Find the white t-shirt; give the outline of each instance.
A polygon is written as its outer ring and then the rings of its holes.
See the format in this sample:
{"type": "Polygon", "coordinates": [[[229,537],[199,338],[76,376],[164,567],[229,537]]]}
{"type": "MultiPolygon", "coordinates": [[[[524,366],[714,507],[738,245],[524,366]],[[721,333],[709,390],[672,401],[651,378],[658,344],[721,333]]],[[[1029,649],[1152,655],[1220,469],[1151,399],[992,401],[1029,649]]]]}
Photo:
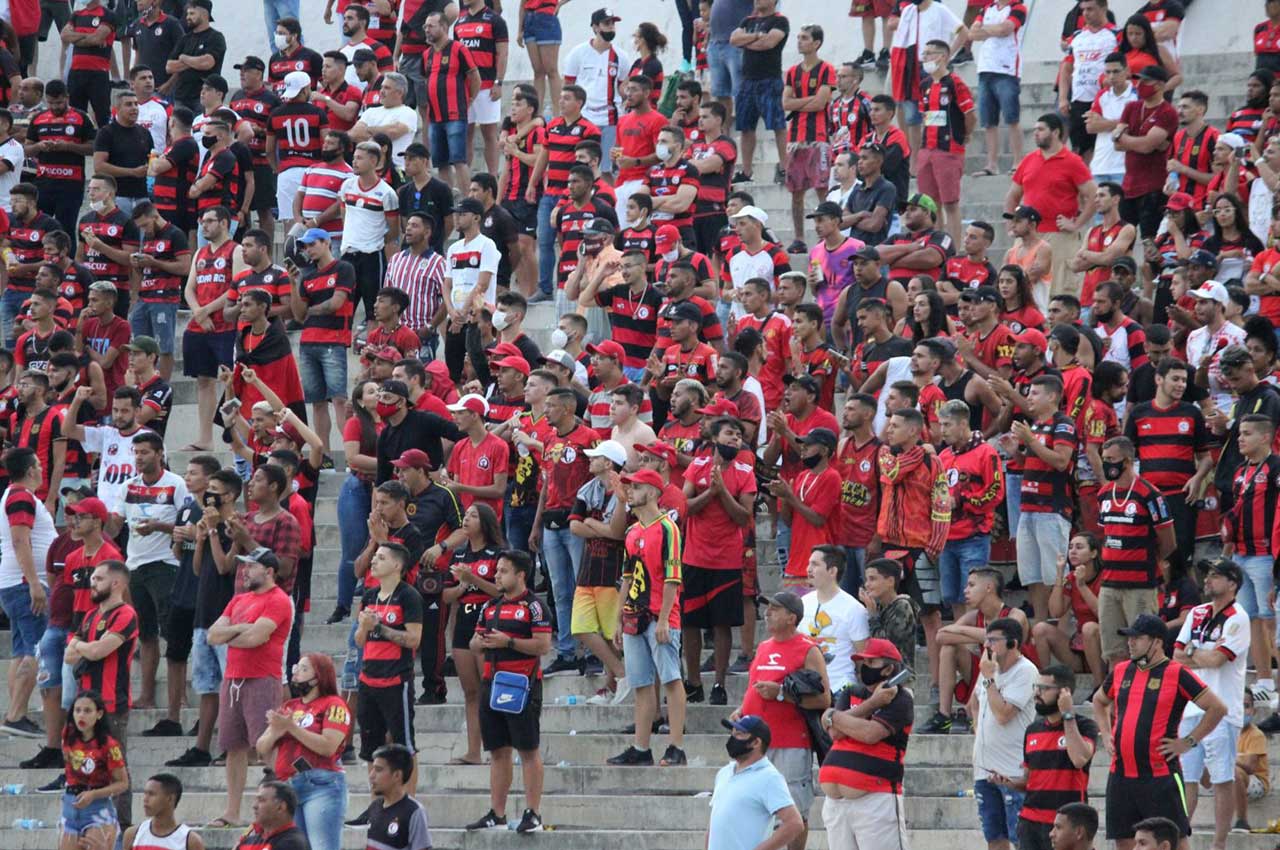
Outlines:
{"type": "MultiPolygon", "coordinates": [[[[1018,77],[1021,77],[1022,41],[1026,12],[1025,6],[1022,11],[1023,20],[1013,19],[1015,30],[1007,36],[986,39],[979,43],[976,61],[979,73],[995,73],[1018,77]]],[[[984,27],[993,27],[1008,21],[1015,4],[1011,2],[1003,7],[997,2],[987,7],[980,16],[980,20],[984,27]]]]}
{"type": "Polygon", "coordinates": [[[868,614],[862,603],[844,590],[837,590],[836,595],[826,602],[819,602],[816,591],[809,592],[802,598],[804,613],[798,630],[816,641],[824,654],[833,656],[827,665],[832,692],[836,692],[854,680],[853,643],[866,640],[869,636],[868,614]]]}
{"type": "Polygon", "coordinates": [[[1117,38],[1115,30],[1108,25],[1095,32],[1086,28],[1079,30],[1073,35],[1068,49],[1073,58],[1073,67],[1071,93],[1071,100],[1081,102],[1092,102],[1100,90],[1100,79],[1105,70],[1105,57],[1117,50],[1117,38]]]}
{"type": "MultiPolygon", "coordinates": [[[[1091,173],[1096,177],[1103,175],[1123,175],[1125,171],[1125,153],[1116,150],[1111,133],[1100,133],[1096,135],[1094,155],[1091,160],[1091,173]]],[[[1128,103],[1138,99],[1136,89],[1131,82],[1127,82],[1125,91],[1117,96],[1110,86],[1101,89],[1096,97],[1091,111],[1098,113],[1108,120],[1118,121],[1128,103]]]]}
{"type": "Polygon", "coordinates": [[[934,1],[927,9],[922,10],[916,5],[908,5],[902,8],[898,27],[895,32],[891,47],[903,47],[916,46],[918,58],[923,59],[923,54],[926,43],[931,40],[942,40],[950,45],[957,30],[961,28],[962,22],[955,14],[938,0],[934,1]]]}
{"type": "Polygon", "coordinates": [[[598,127],[603,128],[616,123],[609,120],[609,105],[612,100],[616,115],[623,110],[622,85],[630,68],[631,60],[615,45],[599,53],[589,39],[575,46],[567,56],[564,66],[564,76],[574,78],[574,83],[586,90],[587,98],[582,110],[582,115],[598,127]]]}
{"type": "Polygon", "coordinates": [[[464,309],[478,283],[481,272],[491,272],[484,301],[489,304],[496,304],[497,284],[497,271],[500,260],[500,255],[495,243],[483,234],[477,234],[473,239],[466,241],[460,239],[452,243],[447,250],[445,278],[451,281],[452,304],[457,309],[464,309]]]}
{"type": "Polygon", "coordinates": [[[886,363],[886,371],[884,383],[886,390],[882,390],[879,395],[877,411],[873,426],[874,433],[880,434],[887,419],[887,388],[897,381],[911,380],[910,363],[910,356],[889,357],[886,363]]]}
{"type": "Polygon", "coordinates": [[[341,251],[378,252],[383,250],[388,229],[388,220],[395,217],[398,206],[398,195],[385,181],[378,179],[370,189],[361,188],[359,177],[353,174],[344,181],[339,190],[344,219],[342,234],[341,251]]]}
{"type": "Polygon", "coordinates": [[[124,436],[115,426],[89,426],[84,426],[85,438],[81,443],[85,453],[98,453],[101,457],[97,493],[109,512],[124,516],[124,495],[126,482],[136,475],[132,438],[146,429],[139,429],[124,436]]]}
{"type": "Polygon", "coordinates": [[[359,115],[359,120],[373,131],[392,124],[402,124],[409,128],[408,132],[392,140],[392,158],[396,167],[404,167],[404,152],[412,142],[419,125],[419,116],[415,110],[405,105],[395,107],[377,106],[368,109],[359,115]]]}
{"type": "Polygon", "coordinates": [[[973,775],[975,780],[987,779],[992,771],[1011,778],[1018,778],[1026,774],[1023,767],[1024,753],[1023,748],[1025,731],[1035,717],[1033,684],[1039,673],[1034,663],[1021,656],[1018,661],[1006,671],[997,670],[994,685],[1005,702],[1018,708],[1018,714],[1005,724],[1000,724],[988,705],[988,689],[977,683],[979,709],[975,724],[975,737],[973,755],[973,775]]]}
{"type": "MultiPolygon", "coordinates": [[[[34,569],[43,585],[48,551],[57,535],[52,518],[42,502],[31,492],[31,499],[34,505],[35,516],[30,535],[30,540],[34,569]]],[[[24,579],[13,546],[12,527],[7,519],[0,522],[0,589],[7,589],[22,584],[24,579]]],[[[0,497],[0,505],[5,508],[7,516],[10,494],[13,488],[9,486],[0,497]]]]}
{"type": "Polygon", "coordinates": [[[1212,333],[1208,325],[1192,330],[1188,336],[1186,346],[1187,362],[1197,368],[1201,360],[1208,351],[1213,350],[1209,368],[1209,388],[1216,406],[1225,412],[1232,408],[1233,398],[1231,391],[1222,383],[1219,340],[1225,339],[1226,343],[1222,345],[1244,345],[1246,334],[1244,330],[1230,322],[1224,322],[1218,333],[1212,333]]]}
{"type": "MultiPolygon", "coordinates": [[[[1248,217],[1250,229],[1259,239],[1263,244],[1267,244],[1268,240],[1274,194],[1263,178],[1259,177],[1254,179],[1250,185],[1250,193],[1248,207],[1248,217]]],[[[1250,307],[1250,313],[1258,312],[1256,303],[1250,307]]],[[[1251,300],[1256,301],[1258,296],[1253,296],[1251,300]]]]}
{"type": "Polygon", "coordinates": [[[148,485],[139,474],[126,481],[124,489],[125,495],[123,515],[129,529],[127,565],[131,571],[147,563],[163,562],[175,565],[179,562],[173,552],[171,535],[158,532],[142,535],[135,530],[136,524],[143,519],[168,524],[175,524],[178,511],[188,500],[189,494],[182,477],[166,469],[154,483],[148,485]]]}
{"type": "Polygon", "coordinates": [[[0,207],[7,213],[11,212],[10,191],[20,181],[25,155],[23,147],[16,139],[11,138],[0,146],[0,159],[9,164],[9,170],[0,176],[0,207]]]}
{"type": "Polygon", "coordinates": [[[167,122],[169,115],[169,108],[160,100],[153,98],[144,103],[140,103],[137,124],[148,130],[152,137],[153,143],[153,151],[159,154],[165,150],[167,137],[167,122]]]}
{"type": "MultiPolygon", "coordinates": [[[[769,282],[772,290],[777,273],[769,243],[765,243],[764,247],[756,253],[751,253],[744,248],[733,252],[729,260],[729,269],[732,287],[736,289],[744,287],[747,281],[757,277],[769,282]]],[[[740,301],[733,301],[730,314],[736,319],[745,318],[746,312],[740,301]]]]}
{"type": "MultiPolygon", "coordinates": [[[[756,396],[762,411],[766,410],[762,386],[757,378],[751,375],[747,375],[743,382],[743,389],[756,396]]],[[[767,435],[767,424],[766,419],[762,418],[757,436],[757,446],[761,447],[767,444],[768,440],[767,435]]]]}
{"type": "MultiPolygon", "coordinates": [[[[1215,668],[1200,668],[1193,671],[1226,706],[1228,711],[1226,720],[1238,728],[1243,725],[1243,693],[1246,681],[1246,667],[1251,644],[1250,619],[1239,604],[1234,603],[1215,617],[1212,601],[1193,607],[1184,620],[1174,645],[1188,651],[1221,651],[1229,658],[1227,662],[1215,668]]],[[[1198,718],[1205,712],[1193,703],[1187,703],[1183,716],[1183,722],[1198,718]]]]}

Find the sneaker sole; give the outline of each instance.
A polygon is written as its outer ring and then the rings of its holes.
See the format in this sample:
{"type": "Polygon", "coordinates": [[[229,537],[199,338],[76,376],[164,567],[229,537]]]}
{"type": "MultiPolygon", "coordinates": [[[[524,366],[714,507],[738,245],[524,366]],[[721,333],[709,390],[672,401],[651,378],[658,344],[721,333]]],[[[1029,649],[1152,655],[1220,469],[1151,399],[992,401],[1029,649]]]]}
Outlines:
{"type": "Polygon", "coordinates": [[[36,739],[45,737],[44,731],[31,731],[14,729],[9,727],[2,727],[0,731],[11,736],[32,739],[36,739]]]}

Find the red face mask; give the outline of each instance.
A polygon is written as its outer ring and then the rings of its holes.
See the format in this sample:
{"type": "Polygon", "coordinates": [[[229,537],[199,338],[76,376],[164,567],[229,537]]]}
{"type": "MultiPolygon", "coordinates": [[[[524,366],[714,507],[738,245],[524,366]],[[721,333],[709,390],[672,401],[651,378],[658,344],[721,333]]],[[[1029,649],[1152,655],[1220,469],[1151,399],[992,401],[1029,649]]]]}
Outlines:
{"type": "Polygon", "coordinates": [[[1157,93],[1158,89],[1157,84],[1146,82],[1139,82],[1136,87],[1137,93],[1140,98],[1144,100],[1150,99],[1157,93]]]}
{"type": "Polygon", "coordinates": [[[379,401],[376,405],[376,411],[381,418],[386,419],[396,414],[400,408],[397,402],[388,403],[379,401]]]}

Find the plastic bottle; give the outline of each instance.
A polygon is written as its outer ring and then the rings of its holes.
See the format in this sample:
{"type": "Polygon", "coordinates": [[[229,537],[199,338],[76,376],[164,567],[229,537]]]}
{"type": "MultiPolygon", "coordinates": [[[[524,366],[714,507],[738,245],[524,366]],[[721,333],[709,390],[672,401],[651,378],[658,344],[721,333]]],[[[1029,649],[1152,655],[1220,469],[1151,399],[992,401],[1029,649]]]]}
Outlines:
{"type": "Polygon", "coordinates": [[[150,169],[157,155],[153,151],[148,155],[146,183],[147,194],[150,196],[154,194],[154,189],[156,178],[150,169]]]}
{"type": "Polygon", "coordinates": [[[578,699],[576,695],[567,695],[566,702],[567,704],[572,706],[578,704],[578,699]]]}
{"type": "Polygon", "coordinates": [[[43,820],[28,818],[17,818],[12,823],[12,828],[17,830],[28,831],[33,831],[45,829],[46,825],[43,820]]]}
{"type": "Polygon", "coordinates": [[[958,790],[955,796],[958,798],[974,798],[974,792],[972,788],[967,788],[958,790]]]}
{"type": "Polygon", "coordinates": [[[0,791],[6,796],[17,796],[23,794],[25,789],[25,785],[21,783],[13,783],[4,785],[0,791]]]}

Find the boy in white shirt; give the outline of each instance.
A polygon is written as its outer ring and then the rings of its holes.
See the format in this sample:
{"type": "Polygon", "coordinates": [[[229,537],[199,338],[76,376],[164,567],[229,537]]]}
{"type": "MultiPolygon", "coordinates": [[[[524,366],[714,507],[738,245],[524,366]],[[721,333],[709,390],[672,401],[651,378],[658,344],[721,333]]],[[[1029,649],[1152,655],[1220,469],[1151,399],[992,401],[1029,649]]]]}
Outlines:
{"type": "Polygon", "coordinates": [[[840,588],[840,581],[846,562],[845,552],[837,545],[819,545],[812,550],[807,567],[808,580],[812,590],[803,597],[804,613],[798,630],[816,641],[824,654],[829,657],[827,668],[833,693],[837,693],[845,686],[853,683],[855,674],[852,656],[862,648],[870,633],[868,614],[861,602],[840,588]]]}

